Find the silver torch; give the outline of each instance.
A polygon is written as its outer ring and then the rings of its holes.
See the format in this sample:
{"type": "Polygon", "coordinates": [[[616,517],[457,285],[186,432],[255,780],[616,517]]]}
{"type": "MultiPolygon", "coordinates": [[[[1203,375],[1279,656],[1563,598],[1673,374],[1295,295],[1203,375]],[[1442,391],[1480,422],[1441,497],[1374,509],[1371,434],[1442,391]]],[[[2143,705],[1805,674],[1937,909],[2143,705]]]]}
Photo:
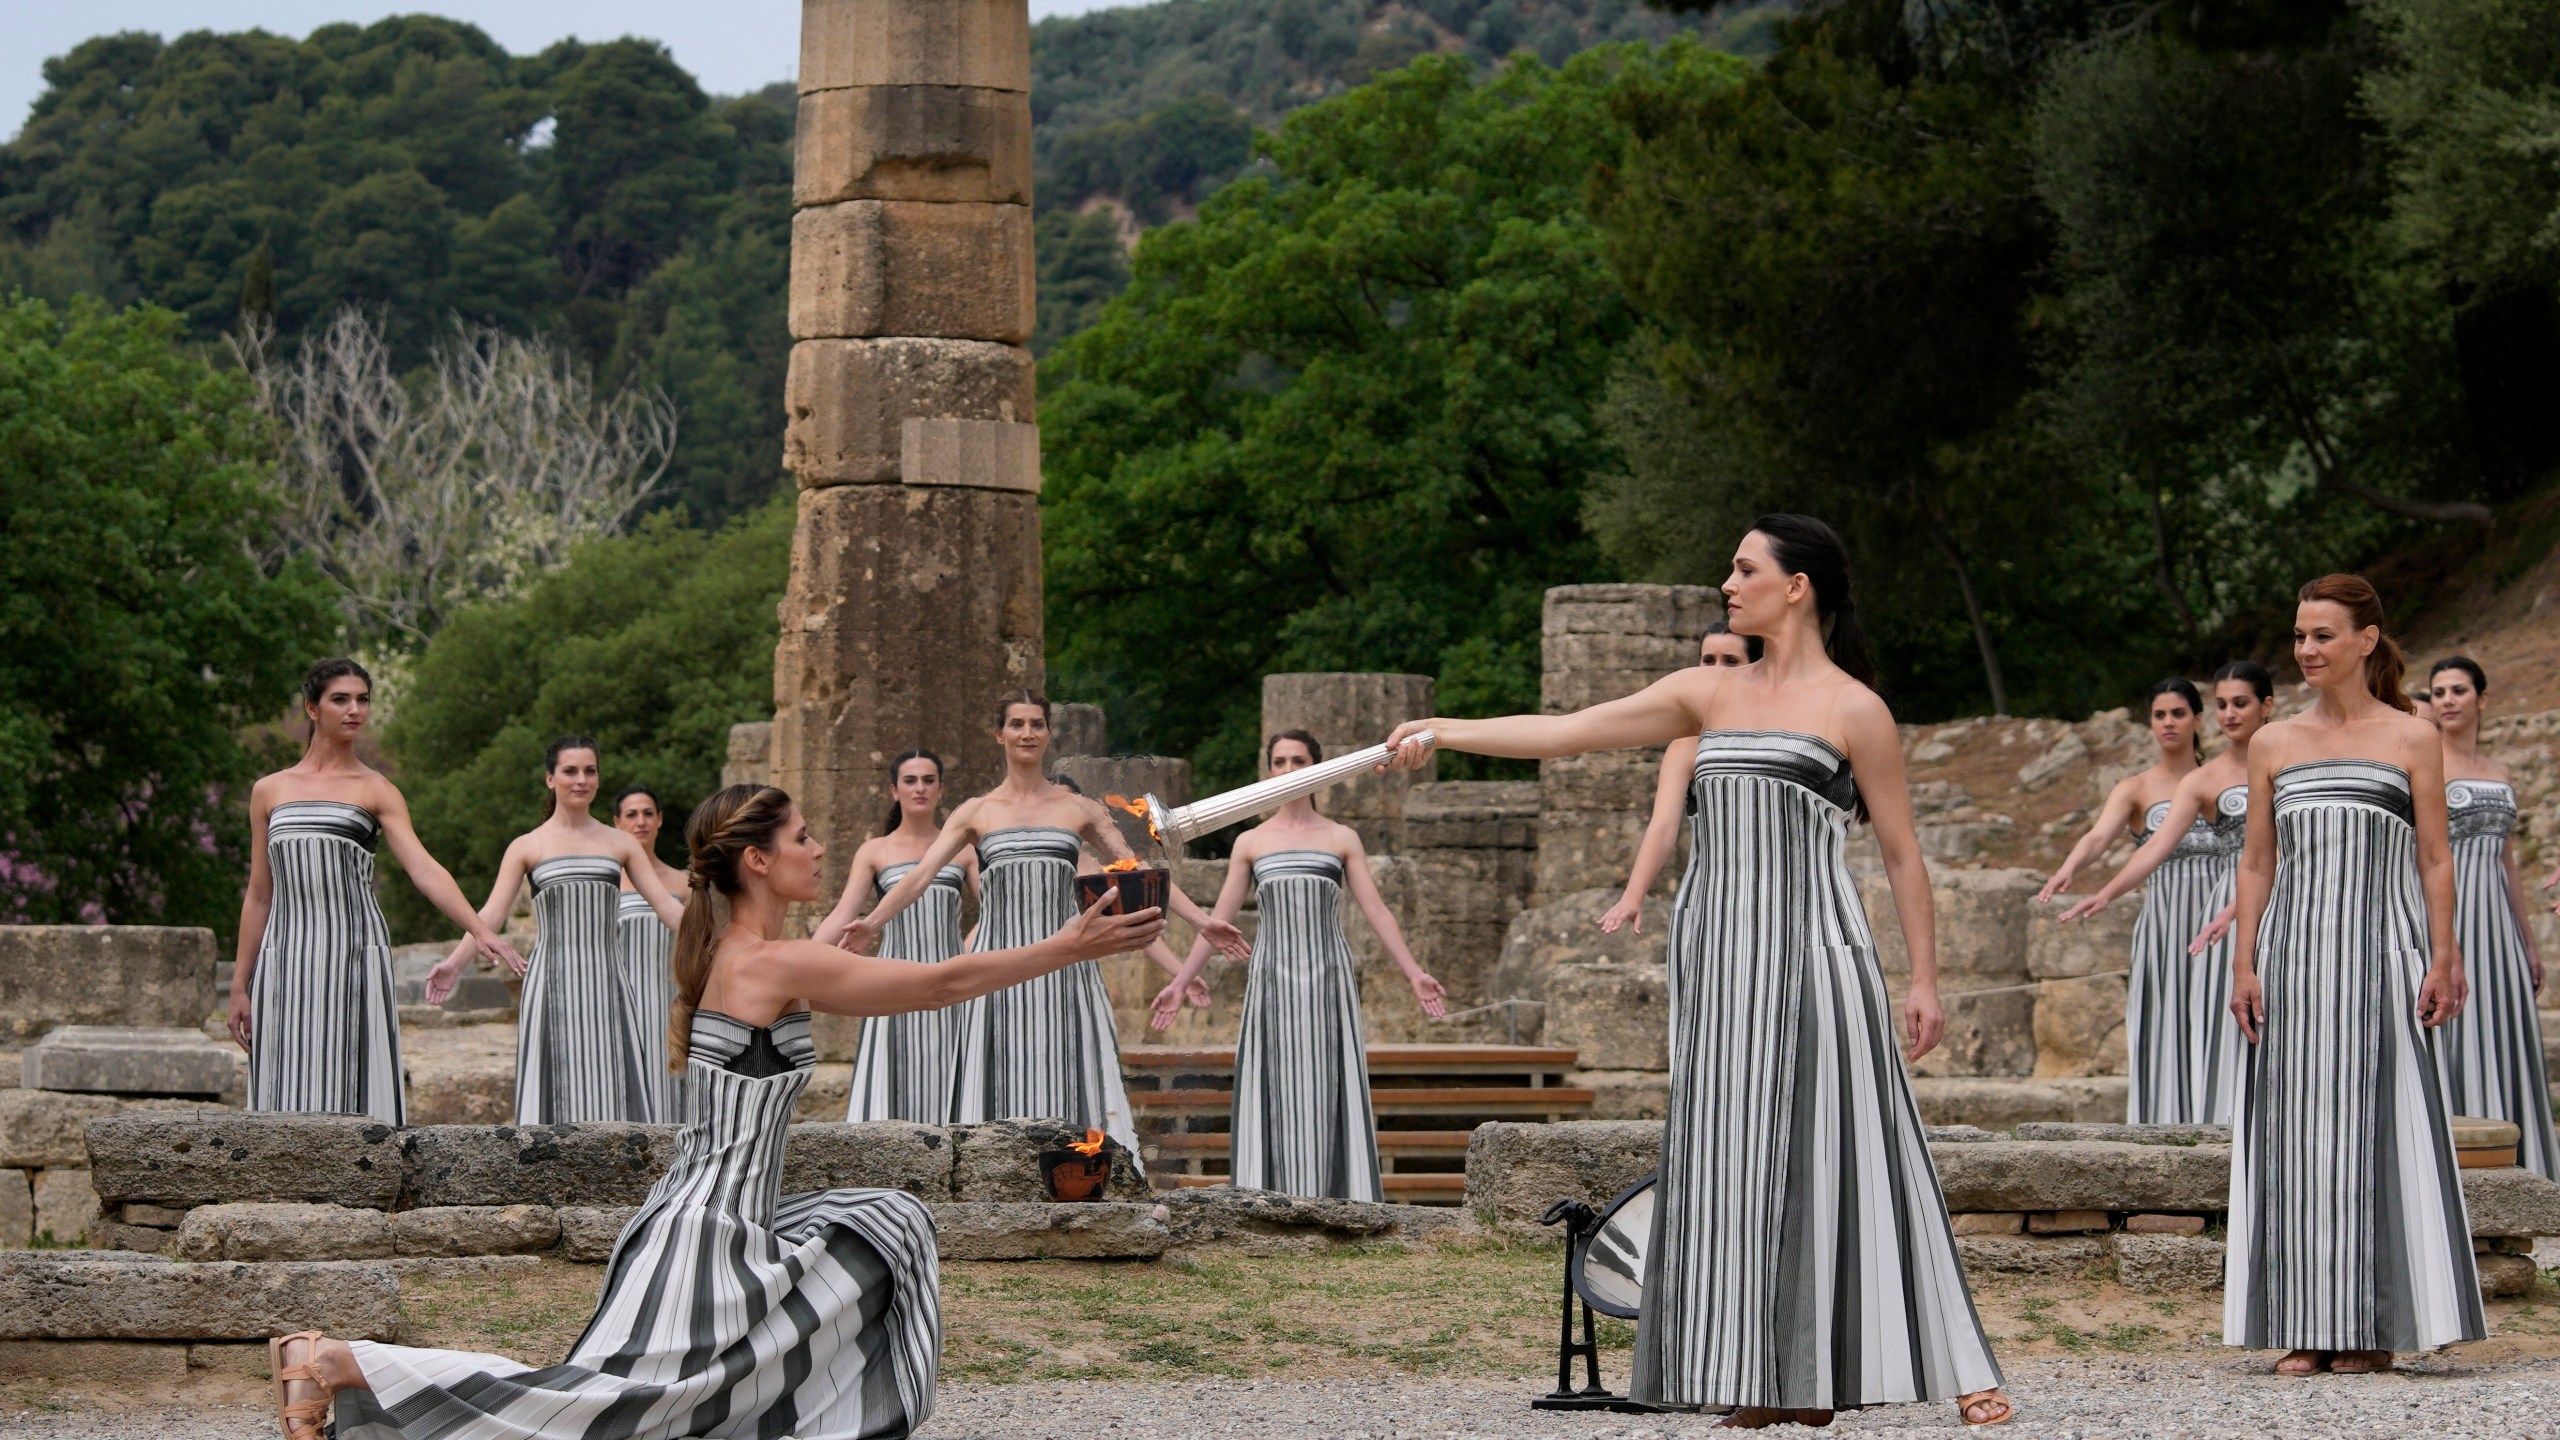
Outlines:
{"type": "MultiPolygon", "coordinates": [[[[1316,792],[1386,762],[1393,752],[1388,744],[1381,743],[1179,807],[1168,807],[1150,793],[1141,802],[1148,825],[1159,841],[1169,847],[1275,810],[1293,800],[1316,792]]],[[[1430,746],[1436,738],[1426,729],[1406,738],[1404,745],[1430,746]]]]}

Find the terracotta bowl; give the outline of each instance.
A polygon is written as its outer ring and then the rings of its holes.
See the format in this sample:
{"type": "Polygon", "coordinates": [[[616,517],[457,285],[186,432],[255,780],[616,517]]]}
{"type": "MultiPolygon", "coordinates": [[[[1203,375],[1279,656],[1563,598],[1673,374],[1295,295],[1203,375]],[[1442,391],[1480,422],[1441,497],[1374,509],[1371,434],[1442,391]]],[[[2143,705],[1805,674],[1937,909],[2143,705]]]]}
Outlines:
{"type": "Polygon", "coordinates": [[[1108,1152],[1088,1155],[1070,1148],[1040,1151],[1039,1164],[1046,1187],[1053,1200],[1068,1202],[1099,1201],[1110,1176],[1111,1158],[1108,1152]]]}
{"type": "Polygon", "coordinates": [[[1160,868],[1142,868],[1115,873],[1081,874],[1074,878],[1079,909],[1089,908],[1116,884],[1120,894],[1119,913],[1127,914],[1148,908],[1166,907],[1170,884],[1170,871],[1160,868]]]}

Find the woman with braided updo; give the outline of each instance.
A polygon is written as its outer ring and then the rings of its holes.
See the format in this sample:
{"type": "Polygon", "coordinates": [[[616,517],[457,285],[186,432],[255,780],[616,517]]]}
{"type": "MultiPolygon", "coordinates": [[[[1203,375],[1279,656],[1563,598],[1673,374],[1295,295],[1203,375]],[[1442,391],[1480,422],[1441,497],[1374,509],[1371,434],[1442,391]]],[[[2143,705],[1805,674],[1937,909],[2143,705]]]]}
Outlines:
{"type": "Polygon", "coordinates": [[[908,964],[784,937],[787,906],[817,902],[822,853],[788,794],[769,786],[732,785],[705,801],[688,823],[690,893],[673,953],[678,990],[668,1036],[671,1057],[685,1065],[689,1116],[670,1167],[617,1240],[594,1317],[563,1363],[537,1370],[498,1356],[334,1340],[309,1331],[270,1342],[287,1440],[318,1440],[333,1408],[337,1440],[413,1440],[502,1434],[527,1440],[666,1440],[699,1434],[906,1437],[934,1408],[940,1331],[934,1227],[928,1207],[902,1190],[847,1189],[776,1197],[776,1180],[795,1103],[815,1065],[809,1011],[868,1016],[935,1010],[1083,962],[1144,947],[1162,931],[1160,911],[1115,914],[1111,895],[1032,946],[966,953],[935,965],[908,964]]]}

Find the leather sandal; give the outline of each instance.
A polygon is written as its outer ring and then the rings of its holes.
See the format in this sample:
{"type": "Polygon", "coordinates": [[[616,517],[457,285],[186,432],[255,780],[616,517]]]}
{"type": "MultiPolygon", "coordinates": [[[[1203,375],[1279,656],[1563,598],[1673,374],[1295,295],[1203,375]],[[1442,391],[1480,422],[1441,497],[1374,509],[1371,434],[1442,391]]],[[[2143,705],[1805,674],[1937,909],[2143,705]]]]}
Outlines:
{"type": "Polygon", "coordinates": [[[271,1339],[268,1343],[272,1394],[284,1440],[324,1440],[333,1392],[316,1365],[317,1343],[326,1337],[319,1331],[305,1331],[271,1339]],[[287,1398],[287,1385],[296,1381],[313,1383],[321,1392],[317,1399],[291,1402],[287,1398]],[[286,1347],[298,1341],[306,1345],[304,1361],[292,1364],[286,1363],[286,1347]]]}
{"type": "Polygon", "coordinates": [[[2002,1425],[2014,1418],[2015,1410],[2011,1402],[1997,1388],[1962,1397],[1958,1400],[1960,1419],[1969,1427],[2002,1425]],[[1987,1407],[1996,1407],[1991,1413],[1977,1417],[1977,1411],[1987,1407]]]}
{"type": "Polygon", "coordinates": [[[2307,1376],[2331,1369],[2334,1352],[2300,1349],[2296,1349],[2281,1358],[2273,1368],[2273,1374],[2289,1376],[2307,1376]]]}
{"type": "Polygon", "coordinates": [[[2366,1374],[2387,1373],[2393,1369],[2394,1359],[2391,1351],[2344,1351],[2337,1354],[2330,1367],[2335,1374],[2366,1374]]]}

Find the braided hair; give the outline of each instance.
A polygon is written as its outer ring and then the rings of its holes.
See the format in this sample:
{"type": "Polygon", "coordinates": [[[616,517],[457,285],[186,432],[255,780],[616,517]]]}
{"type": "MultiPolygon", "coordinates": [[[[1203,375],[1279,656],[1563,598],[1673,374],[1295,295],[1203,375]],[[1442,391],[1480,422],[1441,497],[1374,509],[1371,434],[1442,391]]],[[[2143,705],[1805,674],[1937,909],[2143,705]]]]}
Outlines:
{"type": "Polygon", "coordinates": [[[741,890],[740,861],[748,849],[773,850],[794,803],[787,793],[770,785],[734,784],[721,789],[693,811],[686,826],[689,891],[670,960],[677,990],[669,1014],[668,1051],[670,1071],[681,1072],[687,1063],[691,1022],[708,980],[717,928],[712,914],[714,894],[734,898],[741,890]]]}

